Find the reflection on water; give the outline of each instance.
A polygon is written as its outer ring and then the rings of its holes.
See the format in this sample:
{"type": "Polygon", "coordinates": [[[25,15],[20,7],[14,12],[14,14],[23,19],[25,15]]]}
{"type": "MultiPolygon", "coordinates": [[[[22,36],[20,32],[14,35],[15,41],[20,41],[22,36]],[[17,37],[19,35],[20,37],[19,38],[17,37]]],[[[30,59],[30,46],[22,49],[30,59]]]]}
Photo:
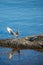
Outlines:
{"type": "Polygon", "coordinates": [[[9,59],[11,59],[13,56],[15,52],[16,51],[17,51],[20,57],[20,50],[18,49],[14,50],[16,49],[12,49],[12,50],[9,55],[9,59]]]}
{"type": "Polygon", "coordinates": [[[18,65],[43,65],[43,52],[42,52],[35,50],[19,50],[21,51],[18,50],[6,48],[0,48],[0,52],[1,50],[0,55],[0,65],[15,65],[13,64],[18,65]]]}

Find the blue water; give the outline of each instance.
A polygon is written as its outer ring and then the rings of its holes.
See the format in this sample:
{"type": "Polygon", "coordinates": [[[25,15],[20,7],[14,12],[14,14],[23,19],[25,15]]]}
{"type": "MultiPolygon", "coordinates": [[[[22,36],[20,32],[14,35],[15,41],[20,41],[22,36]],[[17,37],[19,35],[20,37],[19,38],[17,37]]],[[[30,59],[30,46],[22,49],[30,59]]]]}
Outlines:
{"type": "MultiPolygon", "coordinates": [[[[8,33],[6,29],[7,27],[11,27],[13,30],[14,31],[20,30],[19,31],[19,37],[23,37],[32,35],[43,34],[43,0],[0,0],[0,39],[13,38],[15,38],[13,36],[8,33]]],[[[13,61],[8,61],[7,57],[5,56],[0,56],[0,64],[3,65],[11,65],[13,64],[9,64],[11,63],[18,65],[27,65],[25,64],[32,65],[43,65],[43,61],[42,63],[43,57],[43,52],[41,53],[35,51],[29,50],[28,51],[26,50],[23,52],[22,50],[22,53],[27,53],[28,54],[23,54],[26,56],[21,56],[22,59],[20,60],[16,59],[17,57],[16,56],[11,60],[13,61]],[[32,53],[33,51],[33,55],[32,53]]],[[[0,51],[2,51],[1,48],[0,51]]],[[[8,50],[7,48],[6,50],[8,50]]]]}

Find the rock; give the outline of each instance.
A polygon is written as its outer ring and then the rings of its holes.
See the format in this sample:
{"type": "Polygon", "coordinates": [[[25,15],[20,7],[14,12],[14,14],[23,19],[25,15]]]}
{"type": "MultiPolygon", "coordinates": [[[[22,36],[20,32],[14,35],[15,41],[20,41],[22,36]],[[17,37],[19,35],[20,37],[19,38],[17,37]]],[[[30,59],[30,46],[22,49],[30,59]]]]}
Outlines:
{"type": "Polygon", "coordinates": [[[42,48],[43,50],[43,35],[38,35],[36,36],[30,36],[22,38],[10,39],[0,40],[0,46],[3,47],[15,48],[26,49],[35,49],[39,48],[37,49],[42,48]]]}

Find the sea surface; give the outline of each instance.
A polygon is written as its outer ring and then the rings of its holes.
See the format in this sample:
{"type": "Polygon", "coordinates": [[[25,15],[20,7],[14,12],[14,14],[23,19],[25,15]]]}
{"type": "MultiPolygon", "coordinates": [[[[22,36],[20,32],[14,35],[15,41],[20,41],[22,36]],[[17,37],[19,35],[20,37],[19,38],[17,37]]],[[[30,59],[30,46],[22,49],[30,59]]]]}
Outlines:
{"type": "MultiPolygon", "coordinates": [[[[7,27],[10,27],[14,32],[19,31],[19,38],[27,36],[38,35],[39,34],[43,34],[43,0],[0,0],[0,39],[14,38],[14,36],[10,35],[7,30],[7,27]]],[[[43,52],[39,52],[34,50],[21,50],[20,57],[19,59],[19,57],[17,52],[16,52],[11,60],[8,59],[8,56],[11,50],[12,49],[6,48],[1,48],[0,46],[0,65],[43,65],[43,52]]]]}

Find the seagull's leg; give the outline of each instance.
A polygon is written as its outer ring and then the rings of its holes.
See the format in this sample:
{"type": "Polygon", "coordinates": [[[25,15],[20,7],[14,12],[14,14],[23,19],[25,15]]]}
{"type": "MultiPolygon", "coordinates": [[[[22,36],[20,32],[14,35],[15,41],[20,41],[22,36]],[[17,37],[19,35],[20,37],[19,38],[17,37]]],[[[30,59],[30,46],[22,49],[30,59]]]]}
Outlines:
{"type": "Polygon", "coordinates": [[[17,49],[18,47],[18,36],[16,37],[17,41],[17,49]]]}

